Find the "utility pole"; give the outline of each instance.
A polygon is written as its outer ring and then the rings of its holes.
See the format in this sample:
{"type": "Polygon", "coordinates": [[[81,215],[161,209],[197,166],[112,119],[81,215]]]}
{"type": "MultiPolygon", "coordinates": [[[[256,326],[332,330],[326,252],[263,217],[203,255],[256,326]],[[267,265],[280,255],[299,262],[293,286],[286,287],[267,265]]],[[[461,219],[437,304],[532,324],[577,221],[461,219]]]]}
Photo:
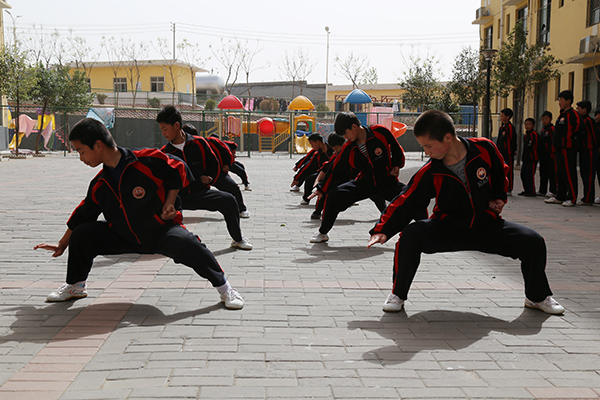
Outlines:
{"type": "Polygon", "coordinates": [[[173,21],[172,25],[173,39],[173,62],[175,62],[176,58],[176,25],[173,21]]]}

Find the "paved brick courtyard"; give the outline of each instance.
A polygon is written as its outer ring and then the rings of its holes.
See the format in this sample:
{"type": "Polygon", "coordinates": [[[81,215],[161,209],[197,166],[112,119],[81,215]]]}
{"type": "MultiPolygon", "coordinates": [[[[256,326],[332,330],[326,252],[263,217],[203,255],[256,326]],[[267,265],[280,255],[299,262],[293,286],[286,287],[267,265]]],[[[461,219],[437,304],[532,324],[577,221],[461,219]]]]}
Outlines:
{"type": "MultiPolygon", "coordinates": [[[[503,214],[506,218],[538,230],[546,239],[549,251],[547,271],[556,298],[568,309],[564,316],[551,316],[523,307],[523,288],[518,261],[472,252],[425,255],[404,312],[384,315],[381,306],[390,289],[394,242],[367,250],[368,233],[379,213],[368,200],[340,215],[327,243],[310,245],[309,240],[319,223],[309,218],[312,206],[299,206],[300,194],[289,192],[296,155],[255,153],[244,159],[254,191],[243,193],[252,218],[242,221],[242,230],[255,247],[251,252],[231,249],[222,215],[203,211],[185,211],[184,223],[208,245],[247,302],[242,311],[227,310],[219,303],[217,292],[191,270],[163,257],[128,255],[97,258],[89,280],[89,297],[75,302],[45,304],[45,295],[64,282],[66,256],[54,260],[47,252],[31,249],[42,241],[56,242],[63,235],[66,220],[85,194],[88,182],[98,172],[80,163],[75,155],[58,154],[22,160],[1,159],[0,173],[0,400],[36,399],[386,399],[599,399],[600,391],[600,206],[567,208],[544,204],[541,198],[512,197],[503,214]]],[[[422,163],[417,153],[412,153],[400,179],[405,183],[422,163]]]]}

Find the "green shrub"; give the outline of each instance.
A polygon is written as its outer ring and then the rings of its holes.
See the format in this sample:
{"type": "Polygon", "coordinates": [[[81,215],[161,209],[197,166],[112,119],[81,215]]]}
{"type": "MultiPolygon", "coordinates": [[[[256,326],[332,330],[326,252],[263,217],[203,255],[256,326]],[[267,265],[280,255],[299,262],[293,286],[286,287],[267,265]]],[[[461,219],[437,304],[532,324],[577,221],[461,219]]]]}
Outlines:
{"type": "Polygon", "coordinates": [[[205,103],[204,108],[206,110],[214,110],[216,107],[216,101],[213,99],[207,99],[205,103]]]}

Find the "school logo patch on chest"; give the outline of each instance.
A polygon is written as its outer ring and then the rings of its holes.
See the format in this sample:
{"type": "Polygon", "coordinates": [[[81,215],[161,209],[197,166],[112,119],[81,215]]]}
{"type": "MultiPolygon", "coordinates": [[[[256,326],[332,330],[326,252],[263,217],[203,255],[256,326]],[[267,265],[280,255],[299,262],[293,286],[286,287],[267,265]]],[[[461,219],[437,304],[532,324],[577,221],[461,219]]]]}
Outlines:
{"type": "Polygon", "coordinates": [[[480,180],[484,180],[487,176],[487,172],[485,168],[483,167],[481,167],[477,170],[476,175],[480,180]]]}
{"type": "Polygon", "coordinates": [[[376,148],[374,151],[374,152],[376,156],[380,156],[383,152],[384,151],[380,148],[376,148]]]}
{"type": "Polygon", "coordinates": [[[135,199],[141,199],[145,196],[146,192],[144,188],[140,186],[138,186],[133,189],[132,194],[135,199]]]}

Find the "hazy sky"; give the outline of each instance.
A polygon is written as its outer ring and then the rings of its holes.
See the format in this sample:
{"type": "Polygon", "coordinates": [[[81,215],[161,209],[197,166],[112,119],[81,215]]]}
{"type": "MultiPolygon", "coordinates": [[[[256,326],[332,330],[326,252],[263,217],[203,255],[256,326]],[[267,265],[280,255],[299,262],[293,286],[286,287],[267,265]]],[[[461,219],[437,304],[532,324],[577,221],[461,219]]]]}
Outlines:
{"type": "MultiPolygon", "coordinates": [[[[410,57],[434,55],[439,61],[441,77],[448,78],[456,55],[466,46],[478,47],[479,39],[478,26],[471,24],[475,17],[475,10],[480,7],[480,0],[391,0],[295,1],[238,0],[220,1],[186,0],[158,1],[154,0],[106,0],[95,2],[87,0],[8,0],[18,36],[31,36],[35,32],[49,34],[54,31],[65,37],[69,35],[84,37],[90,45],[100,50],[101,37],[129,38],[149,45],[150,51],[147,58],[161,58],[152,44],[164,37],[172,47],[172,23],[175,23],[176,41],[187,40],[200,46],[200,57],[206,61],[203,67],[223,75],[224,69],[212,54],[209,46],[221,48],[221,39],[239,39],[248,43],[248,47],[262,49],[255,58],[253,65],[262,68],[252,73],[249,79],[254,82],[285,79],[280,70],[286,51],[291,54],[301,49],[314,67],[308,78],[309,83],[324,83],[326,79],[327,39],[326,26],[330,28],[329,83],[350,84],[335,67],[335,58],[345,59],[352,53],[359,57],[368,56],[369,66],[377,68],[379,83],[396,83],[403,75],[410,57]]],[[[13,19],[4,12],[5,30],[12,31],[13,19]]],[[[104,52],[99,60],[109,60],[104,52]]]]}

